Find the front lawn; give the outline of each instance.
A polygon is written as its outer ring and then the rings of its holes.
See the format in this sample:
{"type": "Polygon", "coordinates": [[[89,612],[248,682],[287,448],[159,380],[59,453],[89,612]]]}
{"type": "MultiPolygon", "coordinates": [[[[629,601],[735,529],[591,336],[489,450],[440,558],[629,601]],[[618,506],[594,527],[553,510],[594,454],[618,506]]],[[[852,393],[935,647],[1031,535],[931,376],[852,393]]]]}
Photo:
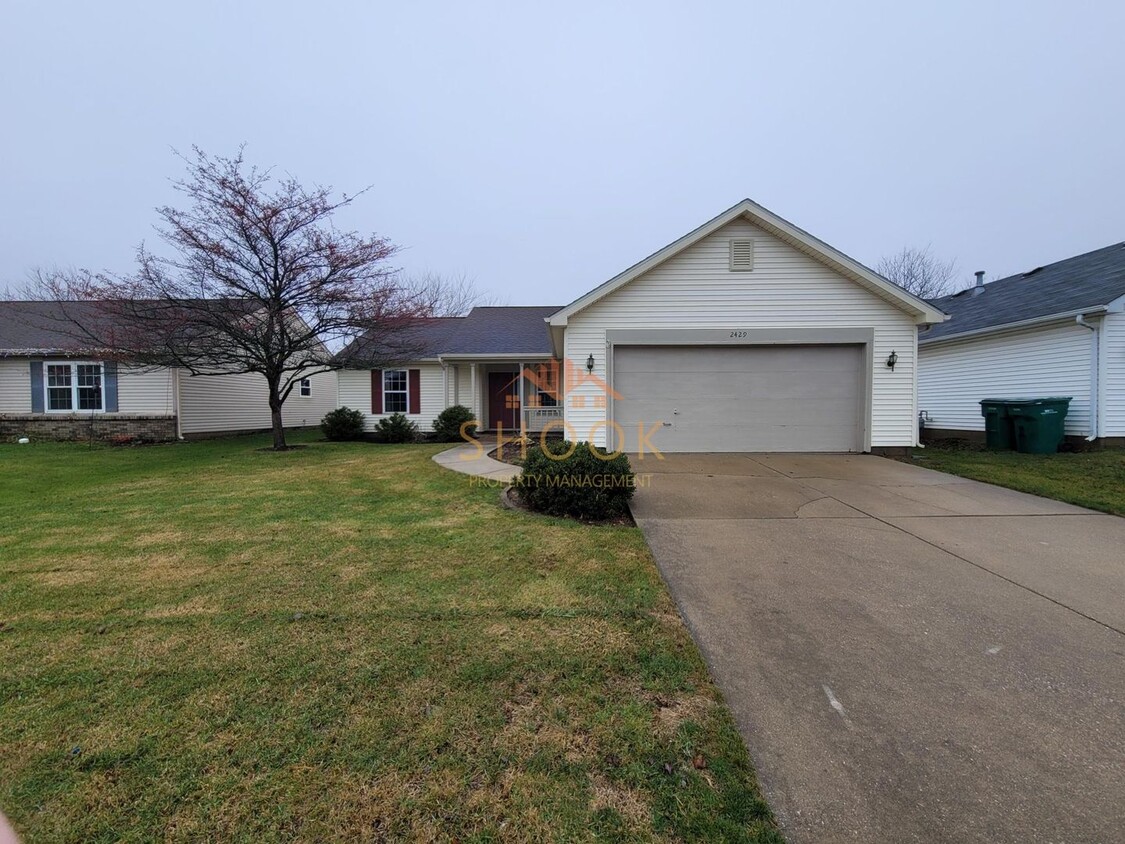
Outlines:
{"type": "Polygon", "coordinates": [[[587,841],[780,841],[736,731],[634,528],[585,526],[502,510],[495,489],[471,488],[469,478],[440,469],[428,458],[441,447],[317,443],[306,435],[307,448],[284,453],[258,452],[266,437],[118,450],[63,444],[0,447],[0,806],[26,841],[587,841]]]}
{"type": "Polygon", "coordinates": [[[1024,454],[1012,451],[928,448],[916,451],[912,463],[934,469],[1118,515],[1125,516],[1125,449],[1108,449],[1097,451],[1043,455],[1024,454]]]}

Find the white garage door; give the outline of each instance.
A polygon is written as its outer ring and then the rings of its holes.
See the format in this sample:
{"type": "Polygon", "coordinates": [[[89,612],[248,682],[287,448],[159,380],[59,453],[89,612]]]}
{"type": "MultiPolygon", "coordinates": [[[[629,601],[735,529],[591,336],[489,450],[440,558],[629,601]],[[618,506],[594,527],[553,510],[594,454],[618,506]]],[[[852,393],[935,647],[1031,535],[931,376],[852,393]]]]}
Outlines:
{"type": "Polygon", "coordinates": [[[623,431],[626,452],[637,452],[640,427],[647,431],[656,430],[647,441],[663,452],[802,451],[846,452],[862,450],[862,422],[864,410],[863,347],[858,345],[773,345],[763,346],[618,346],[613,355],[613,418],[623,431]]]}

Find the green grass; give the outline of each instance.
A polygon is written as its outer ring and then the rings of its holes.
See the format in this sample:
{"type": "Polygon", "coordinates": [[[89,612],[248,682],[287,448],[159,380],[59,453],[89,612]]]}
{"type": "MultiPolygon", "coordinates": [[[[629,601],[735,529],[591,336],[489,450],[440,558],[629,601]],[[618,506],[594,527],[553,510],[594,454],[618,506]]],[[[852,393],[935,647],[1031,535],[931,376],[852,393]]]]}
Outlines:
{"type": "Polygon", "coordinates": [[[585,526],[504,510],[494,489],[469,488],[469,479],[440,469],[428,458],[440,447],[321,443],[304,436],[310,447],[286,453],[259,452],[261,437],[120,450],[53,443],[0,447],[0,803],[27,842],[355,840],[514,841],[780,841],[739,737],[634,528],[585,526]]]}
{"type": "Polygon", "coordinates": [[[1047,455],[1024,454],[1012,451],[986,451],[929,447],[915,454],[914,463],[938,470],[1118,515],[1125,516],[1125,449],[1116,449],[1047,455]]]}

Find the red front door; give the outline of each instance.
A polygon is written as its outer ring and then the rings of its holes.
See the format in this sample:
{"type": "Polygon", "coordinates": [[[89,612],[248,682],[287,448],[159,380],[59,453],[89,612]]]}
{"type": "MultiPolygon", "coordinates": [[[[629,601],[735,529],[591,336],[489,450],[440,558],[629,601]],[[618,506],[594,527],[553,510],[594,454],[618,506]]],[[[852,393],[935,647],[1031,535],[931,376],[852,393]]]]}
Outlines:
{"type": "Polygon", "coordinates": [[[519,426],[519,377],[517,373],[503,373],[491,372],[488,378],[489,402],[489,424],[494,429],[501,426],[508,431],[515,431],[519,426]]]}

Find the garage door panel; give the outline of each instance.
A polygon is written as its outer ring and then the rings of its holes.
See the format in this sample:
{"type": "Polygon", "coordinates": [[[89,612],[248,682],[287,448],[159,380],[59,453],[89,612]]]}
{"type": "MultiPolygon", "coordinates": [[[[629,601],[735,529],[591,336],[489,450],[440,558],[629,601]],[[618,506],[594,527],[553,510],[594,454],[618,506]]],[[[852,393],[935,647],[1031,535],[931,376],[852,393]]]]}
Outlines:
{"type": "Polygon", "coordinates": [[[695,375],[681,374],[673,378],[665,374],[645,380],[633,378],[615,378],[614,391],[624,400],[630,402],[658,401],[675,403],[681,410],[688,406],[710,405],[722,401],[766,403],[778,399],[801,399],[809,396],[810,392],[827,399],[838,398],[853,402],[856,398],[856,386],[851,383],[851,373],[837,374],[811,382],[802,372],[752,375],[740,373],[723,376],[711,373],[695,375]],[[690,378],[690,384],[683,381],[690,378]]]}
{"type": "Polygon", "coordinates": [[[649,432],[647,441],[662,451],[854,451],[861,450],[862,346],[624,347],[614,350],[614,419],[622,428],[626,450],[636,451],[643,433],[649,432]]]}

